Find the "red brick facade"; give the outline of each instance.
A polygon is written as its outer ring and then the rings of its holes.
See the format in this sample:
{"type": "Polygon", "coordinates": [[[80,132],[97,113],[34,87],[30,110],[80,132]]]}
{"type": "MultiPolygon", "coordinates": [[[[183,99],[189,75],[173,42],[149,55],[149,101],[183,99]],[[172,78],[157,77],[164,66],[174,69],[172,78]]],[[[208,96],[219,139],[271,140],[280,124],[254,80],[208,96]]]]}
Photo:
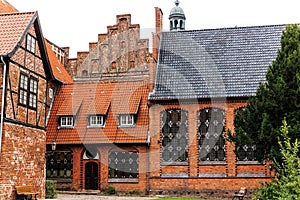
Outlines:
{"type": "Polygon", "coordinates": [[[43,36],[42,37],[37,13],[17,13],[13,14],[6,14],[0,15],[1,25],[4,19],[6,26],[1,27],[7,38],[1,38],[1,46],[5,44],[8,48],[5,56],[1,56],[5,63],[1,63],[1,88],[6,89],[1,91],[4,98],[3,120],[1,145],[0,168],[0,194],[5,199],[16,199],[15,186],[28,185],[32,185],[39,198],[45,198],[45,171],[46,133],[45,129],[46,125],[46,116],[50,106],[48,98],[48,88],[49,80],[52,79],[50,66],[47,59],[43,36]],[[13,30],[9,26],[10,22],[15,24],[13,30]],[[6,74],[3,73],[6,66],[6,74]],[[9,48],[11,43],[13,48],[9,48]]]}
{"type": "Polygon", "coordinates": [[[197,112],[202,109],[207,108],[219,108],[225,110],[226,130],[234,131],[233,120],[235,110],[246,105],[245,101],[230,101],[225,103],[221,102],[216,103],[204,102],[199,102],[199,104],[177,104],[162,102],[164,103],[153,103],[150,107],[149,113],[150,119],[150,131],[151,135],[150,150],[150,180],[149,185],[151,194],[186,194],[198,194],[215,193],[218,195],[223,195],[227,192],[231,193],[241,187],[246,185],[249,190],[255,190],[262,182],[270,180],[271,172],[268,165],[250,162],[243,162],[237,163],[233,144],[227,141],[225,146],[226,150],[226,161],[222,163],[203,163],[199,161],[198,154],[197,112]],[[188,162],[186,165],[162,165],[161,156],[161,150],[162,138],[160,112],[169,109],[182,109],[188,112],[188,133],[189,137],[188,162]],[[187,175],[180,178],[182,174],[187,175]]]}

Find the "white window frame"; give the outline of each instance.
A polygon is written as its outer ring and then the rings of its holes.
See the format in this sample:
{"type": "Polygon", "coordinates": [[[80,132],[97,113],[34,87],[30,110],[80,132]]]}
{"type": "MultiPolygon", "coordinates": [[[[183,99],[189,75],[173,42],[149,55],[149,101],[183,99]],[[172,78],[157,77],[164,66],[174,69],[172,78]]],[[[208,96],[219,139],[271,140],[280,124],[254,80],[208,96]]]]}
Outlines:
{"type": "Polygon", "coordinates": [[[103,127],[105,123],[104,120],[104,116],[102,115],[90,115],[89,118],[89,127],[103,127]]]}
{"type": "Polygon", "coordinates": [[[119,126],[133,126],[135,125],[134,116],[135,115],[126,114],[124,115],[120,115],[119,118],[119,126]]]}
{"type": "Polygon", "coordinates": [[[60,119],[60,127],[64,128],[68,127],[66,128],[74,127],[74,116],[61,116],[60,119]]]}
{"type": "Polygon", "coordinates": [[[35,53],[36,47],[36,40],[32,35],[28,34],[27,36],[26,47],[27,50],[33,53],[35,53]]]}

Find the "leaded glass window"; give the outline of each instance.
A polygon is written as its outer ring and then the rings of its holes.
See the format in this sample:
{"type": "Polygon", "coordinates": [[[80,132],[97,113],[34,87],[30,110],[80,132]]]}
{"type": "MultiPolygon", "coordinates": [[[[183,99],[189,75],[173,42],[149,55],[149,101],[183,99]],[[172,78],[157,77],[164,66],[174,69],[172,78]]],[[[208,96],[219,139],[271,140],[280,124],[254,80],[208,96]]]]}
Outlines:
{"type": "Polygon", "coordinates": [[[179,162],[188,162],[188,112],[181,110],[168,110],[162,112],[161,115],[162,138],[162,161],[167,163],[172,162],[170,163],[179,162]]]}
{"type": "Polygon", "coordinates": [[[199,161],[225,161],[226,157],[225,156],[225,111],[221,109],[215,108],[209,108],[198,111],[198,137],[199,157],[199,161]]]}
{"type": "MultiPolygon", "coordinates": [[[[259,150],[255,144],[247,143],[248,142],[241,144],[238,142],[237,141],[236,147],[237,157],[237,161],[258,161],[258,159],[257,158],[260,151],[259,150]]],[[[237,114],[241,116],[245,119],[246,117],[246,111],[248,111],[244,108],[240,108],[235,111],[235,115],[237,115],[237,114]]]]}
{"type": "Polygon", "coordinates": [[[240,147],[237,147],[237,161],[257,161],[257,150],[256,145],[248,144],[249,145],[244,145],[240,147]]]}
{"type": "Polygon", "coordinates": [[[71,178],[72,176],[72,165],[73,159],[72,152],[49,152],[51,153],[46,153],[46,174],[47,178],[71,178]]]}
{"type": "Polygon", "coordinates": [[[109,153],[109,158],[108,162],[109,172],[108,177],[111,178],[138,178],[138,152],[116,151],[109,153]]]}

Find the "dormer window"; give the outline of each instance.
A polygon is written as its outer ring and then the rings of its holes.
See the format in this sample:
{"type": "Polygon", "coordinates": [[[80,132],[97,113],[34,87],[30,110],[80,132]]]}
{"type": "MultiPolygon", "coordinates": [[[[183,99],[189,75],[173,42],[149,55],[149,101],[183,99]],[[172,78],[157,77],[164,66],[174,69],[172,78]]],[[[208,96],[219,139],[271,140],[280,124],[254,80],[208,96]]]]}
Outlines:
{"type": "Polygon", "coordinates": [[[60,127],[63,128],[70,128],[74,127],[74,116],[61,116],[60,119],[60,127]]]}
{"type": "Polygon", "coordinates": [[[35,53],[36,47],[36,40],[32,35],[28,34],[27,36],[26,47],[27,50],[33,53],[35,53]]]}
{"type": "Polygon", "coordinates": [[[119,118],[119,126],[133,126],[135,125],[134,116],[135,115],[126,114],[124,115],[120,115],[119,118]]]}
{"type": "Polygon", "coordinates": [[[103,115],[90,115],[89,118],[89,127],[103,127],[105,123],[105,119],[103,115]]]}

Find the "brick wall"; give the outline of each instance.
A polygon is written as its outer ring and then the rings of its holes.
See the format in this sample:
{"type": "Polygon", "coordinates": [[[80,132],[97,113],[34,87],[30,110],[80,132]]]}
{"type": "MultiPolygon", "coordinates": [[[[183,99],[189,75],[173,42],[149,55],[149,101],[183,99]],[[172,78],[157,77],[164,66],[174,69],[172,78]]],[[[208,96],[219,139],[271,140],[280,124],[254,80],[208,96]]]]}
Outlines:
{"type": "Polygon", "coordinates": [[[15,186],[22,185],[32,185],[37,192],[39,198],[45,198],[45,143],[46,135],[45,131],[26,127],[7,123],[5,123],[3,131],[3,135],[2,148],[0,159],[0,194],[4,194],[5,199],[14,199],[15,195],[15,186]]]}
{"type": "Polygon", "coordinates": [[[99,177],[98,181],[99,185],[99,190],[104,191],[110,186],[112,186],[119,192],[130,192],[137,191],[142,194],[145,194],[147,189],[148,156],[148,150],[147,146],[133,145],[122,146],[108,145],[103,145],[97,147],[99,155],[99,160],[87,160],[83,159],[83,155],[85,151],[84,146],[69,146],[69,148],[62,148],[58,146],[57,151],[67,151],[71,150],[73,154],[73,158],[72,181],[68,187],[69,189],[76,190],[85,190],[85,165],[90,162],[98,163],[99,169],[99,177]],[[122,182],[111,182],[108,177],[108,156],[109,152],[114,150],[131,151],[138,151],[139,155],[139,173],[138,182],[130,183],[126,181],[122,182]]]}
{"type": "Polygon", "coordinates": [[[246,105],[246,101],[232,101],[227,103],[217,102],[199,102],[199,104],[177,103],[172,103],[152,104],[149,111],[151,140],[150,147],[150,190],[153,194],[168,193],[172,194],[175,191],[186,193],[191,193],[207,191],[223,191],[225,192],[237,190],[242,186],[246,186],[248,189],[252,190],[258,187],[261,181],[270,181],[270,172],[268,164],[262,164],[255,162],[243,162],[237,163],[234,152],[235,146],[227,140],[225,145],[226,149],[226,162],[212,163],[199,162],[198,155],[198,141],[197,130],[198,126],[197,111],[206,108],[219,108],[225,110],[225,114],[226,122],[225,121],[226,130],[234,130],[233,122],[235,110],[246,105]],[[165,166],[161,164],[161,125],[160,112],[170,109],[182,109],[188,112],[188,128],[189,140],[188,163],[182,166],[174,165],[167,165],[165,166]]]}

